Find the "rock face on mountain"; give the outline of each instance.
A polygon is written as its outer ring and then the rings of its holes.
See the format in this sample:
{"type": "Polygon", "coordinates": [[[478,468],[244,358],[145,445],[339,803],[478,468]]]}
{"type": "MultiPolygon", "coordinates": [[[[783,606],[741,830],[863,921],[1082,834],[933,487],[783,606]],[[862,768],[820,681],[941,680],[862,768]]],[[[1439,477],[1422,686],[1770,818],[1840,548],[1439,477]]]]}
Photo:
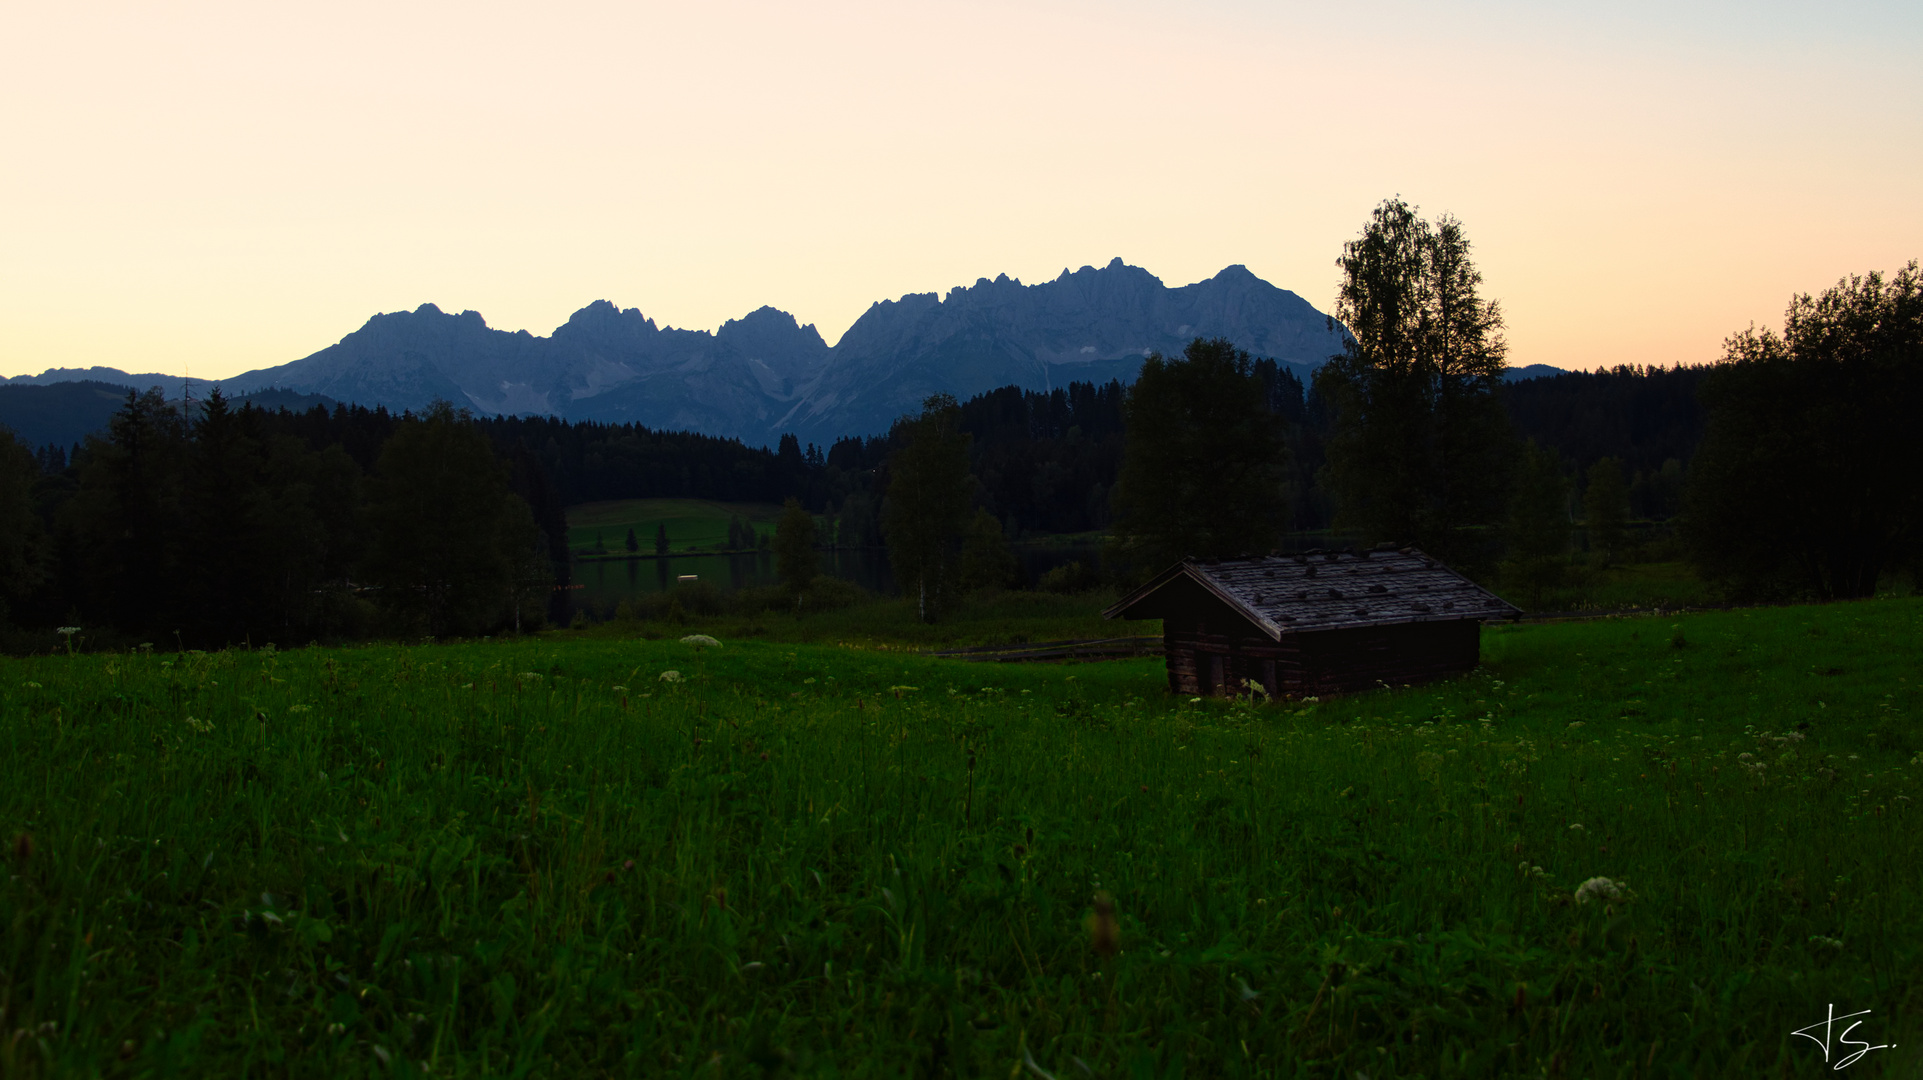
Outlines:
{"type": "Polygon", "coordinates": [[[844,335],[821,370],[777,426],[818,442],[834,434],[879,432],[932,393],[946,391],[961,399],[1005,385],[1044,390],[1073,381],[1131,380],[1149,353],[1178,354],[1196,337],[1226,337],[1251,353],[1312,369],[1341,350],[1341,330],[1299,296],[1264,282],[1242,266],[1231,266],[1210,279],[1173,290],[1142,268],[1125,265],[1118,258],[1100,270],[1088,266],[1041,285],[1026,286],[1005,276],[950,291],[945,297],[921,293],[875,304],[844,335]]]}
{"type": "Polygon", "coordinates": [[[1340,349],[1340,329],[1305,301],[1235,265],[1207,280],[1172,290],[1146,271],[1115,260],[1101,269],[1088,267],[1030,287],[1005,276],[938,294],[913,294],[873,305],[831,350],[812,325],[801,325],[788,313],[765,306],[712,332],[659,327],[639,312],[599,300],[578,311],[549,337],[493,329],[473,310],[451,315],[429,303],[409,312],[377,315],[338,343],[291,364],[250,372],[222,384],[230,396],[277,388],[395,409],[419,409],[442,398],[484,413],[539,413],[740,437],[752,444],[771,444],[785,431],[824,445],[843,435],[879,433],[934,392],[962,397],[1010,384],[1041,390],[1075,381],[1130,380],[1150,352],[1179,353],[1193,337],[1226,337],[1252,353],[1313,369],[1340,349]]]}
{"type": "Polygon", "coordinates": [[[486,413],[539,413],[759,438],[784,409],[795,385],[819,366],[829,349],[812,326],[798,326],[792,316],[766,308],[724,326],[718,334],[659,327],[639,312],[600,300],[574,313],[550,338],[494,330],[473,310],[451,315],[428,303],[413,311],[379,315],[335,345],[291,364],[246,373],[225,383],[236,394],[277,387],[395,409],[419,409],[440,398],[486,413]]]}

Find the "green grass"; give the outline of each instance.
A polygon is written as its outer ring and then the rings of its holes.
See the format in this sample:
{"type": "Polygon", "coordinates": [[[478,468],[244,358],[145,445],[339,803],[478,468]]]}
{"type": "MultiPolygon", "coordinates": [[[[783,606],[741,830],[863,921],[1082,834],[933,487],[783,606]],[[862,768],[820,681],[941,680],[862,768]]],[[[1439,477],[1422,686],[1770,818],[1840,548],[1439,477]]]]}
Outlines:
{"type": "Polygon", "coordinates": [[[1657,608],[1669,610],[1718,605],[1727,598],[1713,586],[1703,581],[1691,565],[1679,561],[1620,564],[1601,569],[1575,564],[1568,569],[1564,583],[1544,591],[1540,604],[1528,604],[1529,597],[1512,589],[1504,592],[1510,599],[1536,610],[1552,612],[1597,611],[1626,611],[1657,608]]]}
{"type": "Polygon", "coordinates": [[[610,552],[623,552],[628,529],[633,528],[643,553],[652,554],[657,527],[665,522],[672,550],[713,549],[726,543],[729,517],[739,515],[759,532],[771,533],[781,513],[781,506],[769,503],[731,503],[693,499],[632,499],[581,504],[567,508],[570,550],[586,550],[600,538],[610,552]]]}
{"type": "Polygon", "coordinates": [[[1889,1043],[1848,1075],[1913,1075],[1923,1043],[1915,733],[1923,601],[1882,602],[1492,629],[1479,673],[1441,685],[1279,706],[1169,699],[1157,660],[1055,667],[972,664],[871,649],[737,640],[700,653],[679,642],[562,637],[408,648],[0,660],[0,829],[33,837],[0,888],[0,1075],[435,1075],[984,1075],[1125,1076],[1813,1076],[1826,1070],[1814,1045],[1789,1033],[1836,1011],[1876,1010],[1858,1034],[1889,1043]],[[1098,892],[1116,903],[1120,953],[1098,954],[1087,922],[1098,892]],[[1617,903],[1572,903],[1577,885],[1597,875],[1627,883],[1617,903]]]}
{"type": "MultiPolygon", "coordinates": [[[[1117,598],[1111,590],[1071,595],[1012,590],[971,595],[933,624],[921,620],[915,599],[864,594],[850,606],[821,610],[806,609],[798,615],[787,606],[786,594],[772,588],[705,595],[717,608],[742,607],[741,600],[767,600],[769,605],[747,613],[692,615],[681,623],[617,620],[556,636],[597,640],[677,638],[699,631],[726,638],[813,644],[850,645],[872,650],[915,652],[977,645],[1157,635],[1162,631],[1160,621],[1118,621],[1101,619],[1099,612],[1117,598]]],[[[701,586],[681,586],[665,595],[686,597],[685,609],[702,610],[694,598],[701,586]]]]}

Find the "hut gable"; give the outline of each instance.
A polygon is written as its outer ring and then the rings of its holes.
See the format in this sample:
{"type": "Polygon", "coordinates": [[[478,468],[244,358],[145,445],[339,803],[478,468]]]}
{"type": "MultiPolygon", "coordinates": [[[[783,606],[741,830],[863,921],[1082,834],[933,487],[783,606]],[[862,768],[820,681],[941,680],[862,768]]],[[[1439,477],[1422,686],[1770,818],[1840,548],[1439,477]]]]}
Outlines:
{"type": "Polygon", "coordinates": [[[1270,692],[1334,692],[1440,676],[1474,667],[1481,621],[1519,617],[1520,610],[1418,550],[1327,552],[1221,560],[1183,560],[1103,612],[1107,618],[1163,619],[1171,688],[1179,692],[1224,694],[1257,683],[1270,692]]]}

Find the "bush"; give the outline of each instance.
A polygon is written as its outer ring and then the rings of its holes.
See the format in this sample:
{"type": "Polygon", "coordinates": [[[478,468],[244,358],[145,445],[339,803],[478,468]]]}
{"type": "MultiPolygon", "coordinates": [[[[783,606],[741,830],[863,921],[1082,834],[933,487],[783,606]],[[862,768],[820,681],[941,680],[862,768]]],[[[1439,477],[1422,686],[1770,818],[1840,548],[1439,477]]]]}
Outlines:
{"type": "Polygon", "coordinates": [[[1050,570],[1042,575],[1037,586],[1041,591],[1056,593],[1076,593],[1089,591],[1101,585],[1100,573],[1080,560],[1075,560],[1050,570]]]}

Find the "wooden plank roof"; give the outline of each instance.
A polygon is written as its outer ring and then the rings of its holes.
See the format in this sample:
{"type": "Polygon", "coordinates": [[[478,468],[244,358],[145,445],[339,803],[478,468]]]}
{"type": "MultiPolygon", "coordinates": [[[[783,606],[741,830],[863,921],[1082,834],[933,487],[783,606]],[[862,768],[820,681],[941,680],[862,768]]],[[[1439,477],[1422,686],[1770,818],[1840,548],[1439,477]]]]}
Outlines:
{"type": "Polygon", "coordinates": [[[1257,556],[1223,560],[1188,559],[1174,565],[1103,612],[1105,618],[1156,618],[1154,595],[1179,578],[1190,579],[1278,641],[1283,634],[1437,621],[1508,619],[1521,616],[1521,610],[1416,549],[1394,551],[1376,550],[1307,553],[1283,556],[1257,556]]]}

